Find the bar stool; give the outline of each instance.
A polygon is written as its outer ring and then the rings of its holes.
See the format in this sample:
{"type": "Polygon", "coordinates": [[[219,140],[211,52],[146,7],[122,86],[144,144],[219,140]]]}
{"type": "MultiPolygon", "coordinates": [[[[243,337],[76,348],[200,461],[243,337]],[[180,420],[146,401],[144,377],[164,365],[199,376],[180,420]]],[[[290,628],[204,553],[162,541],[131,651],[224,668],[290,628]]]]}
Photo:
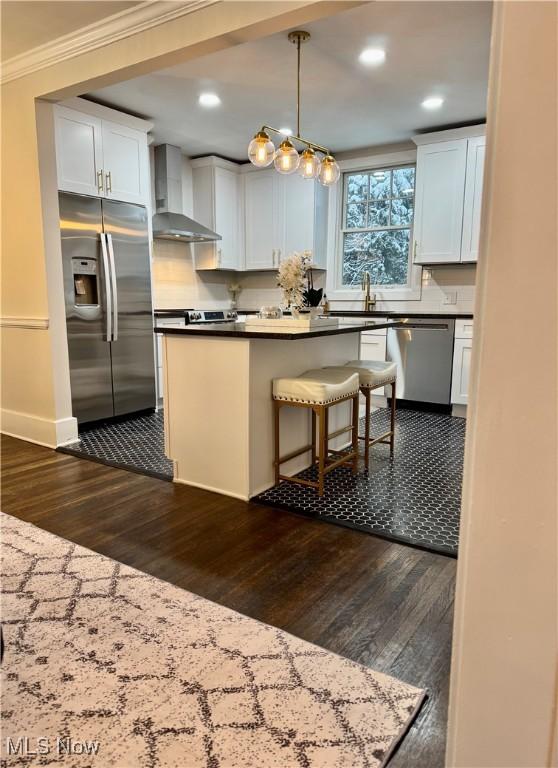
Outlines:
{"type": "Polygon", "coordinates": [[[359,378],[357,374],[344,368],[340,367],[336,369],[318,369],[310,370],[295,378],[282,378],[273,380],[274,432],[274,465],[276,486],[282,481],[292,482],[317,488],[319,496],[323,496],[325,475],[340,465],[351,463],[354,475],[358,468],[359,378]],[[280,457],[280,411],[283,406],[305,408],[311,411],[312,419],[312,440],[311,444],[280,457]],[[280,470],[281,464],[307,452],[311,452],[313,467],[318,455],[318,482],[281,474],[280,470]],[[329,410],[332,406],[352,400],[352,424],[329,434],[328,423],[329,410]],[[348,453],[329,448],[329,440],[347,432],[351,432],[351,449],[348,453]],[[316,420],[319,425],[318,451],[316,445],[316,420]]]}
{"type": "Polygon", "coordinates": [[[396,383],[397,367],[395,362],[355,360],[347,363],[343,366],[330,367],[329,370],[340,370],[347,369],[359,375],[359,388],[365,399],[365,435],[358,438],[365,442],[364,455],[365,466],[368,467],[370,448],[373,444],[382,443],[389,444],[391,457],[394,453],[395,422],[396,410],[396,383]],[[390,429],[378,437],[372,438],[371,431],[370,397],[373,390],[386,385],[391,385],[391,402],[390,429]]]}

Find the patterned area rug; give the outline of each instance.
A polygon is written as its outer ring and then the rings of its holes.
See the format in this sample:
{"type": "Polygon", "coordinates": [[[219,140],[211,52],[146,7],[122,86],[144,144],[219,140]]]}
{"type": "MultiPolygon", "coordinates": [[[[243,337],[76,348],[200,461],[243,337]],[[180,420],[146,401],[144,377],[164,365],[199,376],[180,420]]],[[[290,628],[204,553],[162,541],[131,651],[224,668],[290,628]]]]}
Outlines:
{"type": "MultiPolygon", "coordinates": [[[[361,462],[358,474],[353,477],[350,468],[340,467],[326,477],[324,496],[320,499],[314,489],[285,482],[255,497],[254,501],[374,534],[380,537],[455,557],[458,550],[465,430],[465,420],[438,413],[408,410],[401,408],[397,411],[395,453],[391,459],[388,445],[378,444],[372,447],[368,472],[361,462]]],[[[389,428],[389,412],[385,408],[374,412],[372,418],[372,434],[381,434],[389,428]]],[[[301,477],[314,479],[316,474],[313,468],[300,473],[301,477]]],[[[360,432],[364,434],[364,418],[360,432]]]]}
{"type": "Polygon", "coordinates": [[[424,700],[424,691],[350,661],[48,533],[2,513],[2,614],[5,651],[2,667],[2,752],[8,766],[53,765],[134,768],[304,768],[376,768],[385,764],[424,700]]]}

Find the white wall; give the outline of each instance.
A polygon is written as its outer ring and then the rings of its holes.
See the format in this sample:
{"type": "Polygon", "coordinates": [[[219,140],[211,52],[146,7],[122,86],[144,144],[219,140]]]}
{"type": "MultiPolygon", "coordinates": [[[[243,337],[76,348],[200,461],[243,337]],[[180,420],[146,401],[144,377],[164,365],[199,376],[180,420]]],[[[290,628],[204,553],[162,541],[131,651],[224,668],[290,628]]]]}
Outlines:
{"type": "Polygon", "coordinates": [[[535,2],[495,2],[491,61],[484,197],[481,229],[478,291],[469,401],[455,615],[447,755],[447,768],[544,768],[556,764],[557,714],[556,710],[558,599],[556,484],[557,462],[557,218],[557,3],[535,2]],[[525,216],[525,200],[537,200],[537,217],[525,216]]]}

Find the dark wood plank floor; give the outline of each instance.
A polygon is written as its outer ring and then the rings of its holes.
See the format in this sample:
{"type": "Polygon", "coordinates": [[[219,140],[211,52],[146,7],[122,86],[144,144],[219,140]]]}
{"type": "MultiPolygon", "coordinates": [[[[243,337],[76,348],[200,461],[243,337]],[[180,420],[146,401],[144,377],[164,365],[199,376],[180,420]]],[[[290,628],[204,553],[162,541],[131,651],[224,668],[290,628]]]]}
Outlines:
{"type": "Polygon", "coordinates": [[[367,534],[181,486],[97,464],[11,438],[2,437],[2,510],[58,535],[168,581],[349,658],[429,690],[429,699],[391,763],[391,768],[442,768],[444,757],[454,586],[456,562],[449,558],[390,543],[367,534]]]}

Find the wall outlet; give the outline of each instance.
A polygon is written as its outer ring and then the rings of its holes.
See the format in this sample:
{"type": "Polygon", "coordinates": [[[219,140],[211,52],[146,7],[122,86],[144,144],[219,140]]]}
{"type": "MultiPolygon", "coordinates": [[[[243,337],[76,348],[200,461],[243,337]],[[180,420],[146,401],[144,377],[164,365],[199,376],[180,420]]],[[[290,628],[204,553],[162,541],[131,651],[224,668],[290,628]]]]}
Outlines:
{"type": "Polygon", "coordinates": [[[446,305],[453,305],[457,304],[457,292],[455,291],[447,291],[449,292],[444,292],[444,297],[443,304],[446,305]]]}

